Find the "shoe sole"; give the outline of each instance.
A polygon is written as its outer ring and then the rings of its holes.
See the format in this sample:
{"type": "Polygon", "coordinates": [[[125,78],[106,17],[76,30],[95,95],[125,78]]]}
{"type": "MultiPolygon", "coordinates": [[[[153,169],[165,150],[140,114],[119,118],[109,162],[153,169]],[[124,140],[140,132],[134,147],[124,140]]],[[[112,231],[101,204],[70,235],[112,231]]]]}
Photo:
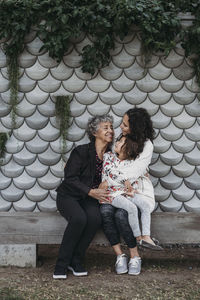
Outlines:
{"type": "Polygon", "coordinates": [[[68,270],[72,271],[73,275],[78,277],[79,276],[87,276],[88,274],[88,272],[75,272],[73,268],[69,266],[68,269],[68,270]]]}
{"type": "Polygon", "coordinates": [[[135,273],[129,273],[128,271],[128,275],[139,275],[140,273],[141,272],[135,273]]]}
{"type": "Polygon", "coordinates": [[[53,273],[53,279],[67,279],[67,275],[54,275],[53,273]]]}
{"type": "Polygon", "coordinates": [[[128,271],[129,270],[121,272],[117,272],[116,271],[117,275],[126,274],[128,271]]]}

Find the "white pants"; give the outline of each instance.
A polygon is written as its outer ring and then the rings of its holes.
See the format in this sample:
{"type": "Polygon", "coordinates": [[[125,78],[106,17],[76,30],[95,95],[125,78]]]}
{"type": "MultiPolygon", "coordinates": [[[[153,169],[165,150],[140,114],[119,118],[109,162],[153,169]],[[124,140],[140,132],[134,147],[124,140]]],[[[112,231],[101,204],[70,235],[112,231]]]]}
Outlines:
{"type": "Polygon", "coordinates": [[[127,211],[128,213],[128,217],[129,223],[135,237],[137,237],[141,235],[150,235],[151,211],[152,212],[153,211],[155,206],[155,202],[153,200],[139,194],[135,194],[134,197],[126,197],[122,195],[117,196],[113,199],[112,204],[114,207],[121,208],[127,211]],[[139,208],[141,212],[141,216],[142,234],[140,229],[138,215],[138,208],[139,208]]]}

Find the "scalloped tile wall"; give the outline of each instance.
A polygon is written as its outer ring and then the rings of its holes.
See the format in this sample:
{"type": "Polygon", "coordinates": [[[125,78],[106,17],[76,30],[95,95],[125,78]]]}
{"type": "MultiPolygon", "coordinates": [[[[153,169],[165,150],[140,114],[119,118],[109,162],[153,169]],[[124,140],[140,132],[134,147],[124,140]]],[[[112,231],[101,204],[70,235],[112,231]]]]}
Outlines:
{"type": "MultiPolygon", "coordinates": [[[[19,84],[20,91],[16,122],[17,126],[6,146],[7,151],[0,172],[0,211],[56,211],[56,196],[55,189],[60,183],[63,176],[63,169],[65,164],[61,156],[61,147],[58,126],[55,117],[55,95],[72,95],[71,110],[72,117],[68,135],[66,151],[64,157],[66,161],[73,147],[82,143],[88,142],[85,130],[88,118],[96,114],[109,113],[114,116],[114,126],[117,132],[123,115],[126,110],[135,106],[144,107],[148,110],[152,118],[156,132],[155,147],[150,172],[152,180],[154,185],[158,211],[171,212],[185,211],[192,212],[200,212],[200,115],[199,88],[195,81],[189,60],[184,57],[184,53],[179,45],[166,57],[159,53],[153,55],[145,68],[140,50],[140,40],[136,32],[126,38],[123,42],[116,38],[116,47],[113,51],[110,64],[93,75],[81,73],[79,53],[86,43],[91,42],[89,36],[82,36],[69,50],[60,63],[53,60],[44,52],[38,53],[42,43],[32,32],[27,38],[26,48],[19,59],[21,76],[19,84]]],[[[9,82],[7,77],[6,58],[0,46],[0,131],[9,132],[11,127],[9,100],[9,82]]]]}

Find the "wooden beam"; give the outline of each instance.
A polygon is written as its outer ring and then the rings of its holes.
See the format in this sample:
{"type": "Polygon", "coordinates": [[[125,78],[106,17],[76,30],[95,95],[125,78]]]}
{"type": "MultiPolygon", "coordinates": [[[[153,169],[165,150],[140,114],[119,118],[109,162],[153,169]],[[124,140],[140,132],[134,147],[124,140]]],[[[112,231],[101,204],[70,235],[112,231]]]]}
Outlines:
{"type": "MultiPolygon", "coordinates": [[[[67,222],[56,212],[51,213],[43,212],[36,213],[18,212],[13,213],[5,212],[0,212],[0,244],[60,244],[67,222]]],[[[162,213],[153,213],[152,218],[152,236],[158,238],[161,243],[166,244],[182,243],[187,244],[200,243],[200,214],[194,213],[162,213]]],[[[97,234],[93,242],[97,244],[109,244],[101,231],[97,233],[97,234]]]]}

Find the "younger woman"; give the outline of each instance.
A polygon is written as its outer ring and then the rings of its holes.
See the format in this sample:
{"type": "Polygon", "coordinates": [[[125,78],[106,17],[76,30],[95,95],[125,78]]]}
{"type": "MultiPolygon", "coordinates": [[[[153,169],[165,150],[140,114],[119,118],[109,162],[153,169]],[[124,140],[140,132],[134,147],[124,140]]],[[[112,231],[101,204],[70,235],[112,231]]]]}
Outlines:
{"type": "Polygon", "coordinates": [[[128,220],[134,235],[141,246],[147,247],[156,250],[162,250],[162,248],[154,243],[150,236],[150,229],[151,213],[154,209],[155,205],[153,186],[149,177],[144,175],[148,169],[149,164],[150,164],[153,151],[153,143],[148,139],[145,143],[144,150],[140,156],[136,160],[136,149],[137,145],[129,133],[125,136],[122,136],[119,141],[116,142],[114,149],[115,153],[109,152],[105,153],[104,156],[102,176],[103,186],[107,187],[114,207],[125,209],[128,213],[128,220]],[[125,185],[131,184],[133,188],[133,191],[128,193],[124,190],[125,185]],[[138,207],[141,213],[141,222],[142,232],[140,229],[138,217],[138,207]]]}

